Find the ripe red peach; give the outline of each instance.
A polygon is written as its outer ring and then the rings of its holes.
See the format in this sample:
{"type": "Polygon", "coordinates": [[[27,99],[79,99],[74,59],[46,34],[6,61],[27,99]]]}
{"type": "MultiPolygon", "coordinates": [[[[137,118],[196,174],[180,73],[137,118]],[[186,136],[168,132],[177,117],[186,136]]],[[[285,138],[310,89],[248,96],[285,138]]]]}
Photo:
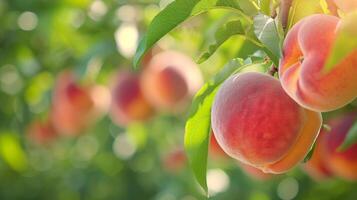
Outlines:
{"type": "Polygon", "coordinates": [[[349,130],[352,126],[355,121],[356,123],[357,115],[354,113],[350,113],[339,117],[331,119],[328,123],[331,128],[331,131],[326,133],[326,136],[323,142],[325,153],[326,166],[328,166],[332,173],[337,176],[347,180],[353,180],[353,181],[357,180],[357,144],[352,145],[351,147],[344,151],[337,151],[338,147],[342,144],[349,130]]]}
{"type": "Polygon", "coordinates": [[[303,168],[307,173],[311,177],[315,180],[318,181],[324,180],[332,176],[333,176],[331,171],[328,167],[328,165],[326,162],[326,155],[323,144],[323,141],[326,137],[326,131],[322,129],[316,141],[315,147],[312,156],[309,161],[306,162],[308,163],[303,164],[303,168]]]}
{"type": "Polygon", "coordinates": [[[64,71],[59,76],[53,92],[52,105],[51,120],[55,128],[59,133],[67,135],[76,135],[82,132],[92,123],[98,118],[100,114],[106,110],[108,106],[109,92],[104,87],[89,85],[80,85],[77,81],[73,72],[69,71],[64,71]]]}
{"type": "Polygon", "coordinates": [[[52,124],[48,120],[46,121],[42,121],[36,120],[38,121],[33,121],[29,126],[27,130],[27,135],[30,140],[35,143],[41,145],[45,145],[50,143],[58,137],[58,136],[52,124]]]}
{"type": "Polygon", "coordinates": [[[267,173],[284,173],[299,163],[307,154],[319,132],[322,121],[320,113],[310,111],[305,109],[300,106],[287,95],[282,88],[278,80],[270,76],[252,71],[232,76],[224,82],[218,91],[214,100],[211,113],[211,120],[212,128],[218,143],[228,155],[244,163],[255,167],[267,173]]]}
{"type": "Polygon", "coordinates": [[[357,49],[348,55],[330,71],[326,72],[324,66],[329,56],[336,37],[336,33],[338,32],[340,19],[334,16],[317,14],[305,18],[298,22],[288,33],[284,42],[283,49],[283,57],[280,62],[279,73],[281,83],[285,91],[298,103],[305,108],[319,112],[324,112],[337,109],[351,102],[357,95],[357,49]]]}
{"type": "Polygon", "coordinates": [[[164,51],[157,54],[153,57],[147,67],[143,71],[141,79],[141,84],[145,96],[154,107],[160,110],[169,111],[179,111],[187,105],[189,98],[195,94],[202,84],[202,77],[199,68],[188,56],[176,51],[168,50],[170,51],[164,51]]]}
{"type": "Polygon", "coordinates": [[[344,12],[348,12],[357,11],[357,1],[355,0],[334,0],[334,1],[338,8],[344,12]]]}
{"type": "Polygon", "coordinates": [[[116,78],[114,86],[112,90],[112,95],[111,112],[111,116],[114,122],[119,125],[126,125],[131,122],[147,120],[149,118],[153,115],[153,109],[151,105],[143,95],[143,91],[140,85],[139,80],[139,76],[133,73],[125,71],[121,71],[116,78]]]}

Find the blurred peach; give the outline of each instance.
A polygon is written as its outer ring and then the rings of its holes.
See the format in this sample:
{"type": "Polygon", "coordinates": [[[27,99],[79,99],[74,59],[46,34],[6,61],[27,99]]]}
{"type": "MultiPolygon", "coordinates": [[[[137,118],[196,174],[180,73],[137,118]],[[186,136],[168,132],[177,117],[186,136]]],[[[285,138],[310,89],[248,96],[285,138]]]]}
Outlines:
{"type": "Polygon", "coordinates": [[[139,75],[126,71],[120,71],[116,77],[114,85],[112,89],[112,94],[111,113],[111,117],[114,122],[119,125],[126,125],[131,122],[147,120],[149,118],[153,115],[153,108],[147,100],[143,95],[143,92],[139,82],[139,75]]]}
{"type": "Polygon", "coordinates": [[[27,135],[30,140],[35,143],[41,145],[45,145],[49,144],[57,138],[58,136],[52,124],[47,119],[46,121],[34,120],[29,126],[27,130],[27,135]]]}
{"type": "Polygon", "coordinates": [[[353,181],[357,181],[357,143],[353,145],[344,151],[339,151],[338,148],[344,141],[348,132],[352,126],[356,121],[357,117],[356,113],[349,113],[342,116],[335,118],[331,119],[328,123],[331,128],[331,131],[327,133],[323,142],[325,154],[326,165],[331,171],[335,175],[344,179],[353,181]]]}
{"type": "Polygon", "coordinates": [[[97,119],[102,113],[106,111],[109,104],[109,92],[102,86],[97,86],[93,84],[81,85],[77,82],[76,78],[73,72],[67,70],[60,74],[57,81],[53,92],[52,105],[52,112],[51,119],[54,126],[59,133],[67,135],[76,135],[82,132],[97,119]]]}
{"type": "Polygon", "coordinates": [[[304,170],[315,180],[319,181],[323,180],[332,176],[332,172],[331,171],[328,167],[326,161],[326,156],[324,150],[323,144],[322,143],[325,138],[327,133],[326,132],[321,130],[321,131],[316,141],[314,150],[312,156],[309,161],[302,165],[304,170]]]}
{"type": "Polygon", "coordinates": [[[210,144],[209,151],[209,155],[210,155],[214,158],[228,158],[228,156],[227,155],[219,145],[217,141],[213,132],[214,131],[211,131],[210,144]]]}
{"type": "Polygon", "coordinates": [[[169,111],[180,111],[187,106],[189,98],[195,94],[202,85],[203,81],[201,73],[198,67],[191,58],[179,52],[170,50],[168,51],[163,51],[155,55],[151,60],[147,67],[143,71],[141,79],[141,85],[145,96],[154,107],[160,110],[169,111]]]}
{"type": "Polygon", "coordinates": [[[187,159],[184,150],[180,149],[175,149],[164,156],[162,162],[164,169],[170,172],[177,172],[183,169],[185,166],[187,162],[187,159]]]}

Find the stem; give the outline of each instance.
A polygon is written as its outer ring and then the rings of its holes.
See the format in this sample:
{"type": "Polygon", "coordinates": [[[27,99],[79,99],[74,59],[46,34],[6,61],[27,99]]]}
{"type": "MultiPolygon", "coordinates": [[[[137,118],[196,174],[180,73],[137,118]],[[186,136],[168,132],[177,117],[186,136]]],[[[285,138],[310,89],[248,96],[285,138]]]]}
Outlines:
{"type": "Polygon", "coordinates": [[[268,72],[269,75],[274,76],[277,71],[278,73],[278,68],[273,64],[272,64],[268,72]]]}
{"type": "Polygon", "coordinates": [[[281,0],[280,9],[280,13],[279,11],[280,18],[284,32],[286,29],[288,24],[288,20],[290,8],[292,4],[292,1],[294,0],[281,0]]]}

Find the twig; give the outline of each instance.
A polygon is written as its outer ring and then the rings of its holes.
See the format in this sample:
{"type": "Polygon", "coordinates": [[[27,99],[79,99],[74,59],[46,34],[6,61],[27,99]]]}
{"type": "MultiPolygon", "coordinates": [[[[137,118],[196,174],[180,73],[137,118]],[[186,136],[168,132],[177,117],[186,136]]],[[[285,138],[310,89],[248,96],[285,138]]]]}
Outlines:
{"type": "Polygon", "coordinates": [[[277,71],[278,73],[278,69],[274,64],[272,65],[271,66],[268,72],[269,75],[274,76],[277,71]]]}

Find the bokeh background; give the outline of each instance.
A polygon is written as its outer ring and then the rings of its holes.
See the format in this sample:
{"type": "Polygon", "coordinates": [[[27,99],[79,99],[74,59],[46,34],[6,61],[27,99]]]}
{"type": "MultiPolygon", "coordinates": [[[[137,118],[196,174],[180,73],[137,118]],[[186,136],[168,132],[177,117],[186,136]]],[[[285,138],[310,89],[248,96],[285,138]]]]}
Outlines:
{"type": "MultiPolygon", "coordinates": [[[[139,41],[153,17],[171,1],[165,0],[0,0],[0,199],[51,199],[55,200],[108,199],[196,200],[205,198],[187,163],[183,148],[184,127],[190,106],[180,107],[180,112],[158,111],[147,120],[128,123],[124,125],[114,122],[109,105],[111,90],[118,74],[132,70],[132,59],[139,41]],[[104,106],[93,119],[87,119],[87,125],[75,134],[57,133],[49,123],[55,107],[66,110],[65,106],[60,107],[61,98],[55,95],[56,85],[61,74],[66,72],[74,73],[76,88],[92,85],[101,85],[102,92],[94,97],[104,106]]],[[[247,199],[251,200],[290,199],[357,199],[357,183],[336,178],[319,182],[307,176],[300,167],[284,175],[274,176],[254,176],[231,159],[211,150],[207,177],[211,199],[247,199]]],[[[222,22],[232,16],[230,12],[218,10],[198,16],[188,21],[158,43],[159,50],[175,50],[183,53],[196,60],[214,37],[214,33],[222,22]]],[[[236,37],[226,42],[214,56],[199,66],[203,79],[206,80],[214,74],[231,58],[239,54],[245,47],[242,38],[236,37]]],[[[76,117],[84,120],[86,114],[79,113],[76,117]]],[[[139,74],[141,70],[130,72],[139,74]]],[[[69,120],[75,124],[77,119],[69,120]]]]}

